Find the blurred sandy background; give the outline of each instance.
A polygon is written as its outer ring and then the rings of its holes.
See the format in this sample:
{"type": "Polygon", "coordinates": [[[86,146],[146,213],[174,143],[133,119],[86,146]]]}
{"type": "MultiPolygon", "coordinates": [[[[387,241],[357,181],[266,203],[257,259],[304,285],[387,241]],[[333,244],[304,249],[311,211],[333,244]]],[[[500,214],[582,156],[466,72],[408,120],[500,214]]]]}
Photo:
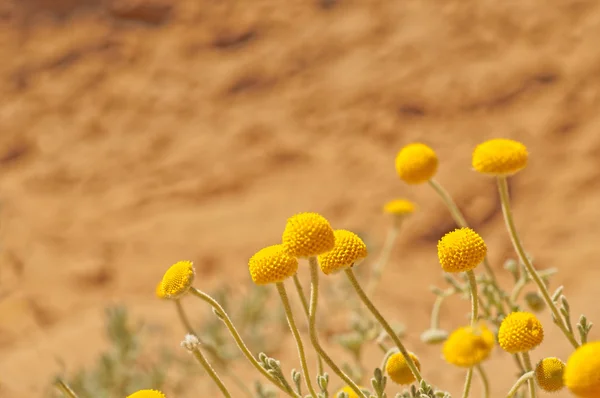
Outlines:
{"type": "MultiPolygon", "coordinates": [[[[391,220],[381,213],[382,202],[400,196],[416,201],[421,210],[406,223],[376,299],[387,316],[409,324],[407,346],[421,354],[425,376],[458,395],[465,372],[444,365],[437,347],[425,347],[417,337],[427,326],[433,296],[427,289],[431,283],[442,285],[435,247],[437,238],[454,226],[442,203],[428,186],[409,187],[396,178],[393,163],[397,150],[416,139],[434,147],[442,161],[438,176],[488,243],[494,268],[509,282],[501,267],[504,260],[514,255],[503,224],[494,183],[470,170],[471,151],[478,142],[491,137],[519,138],[531,149],[531,166],[510,181],[519,231],[539,268],[559,267],[552,289],[563,283],[576,317],[584,311],[592,321],[600,322],[598,303],[600,208],[600,3],[594,0],[517,1],[407,0],[272,1],[140,0],[110,2],[75,0],[1,0],[0,9],[0,397],[39,397],[64,360],[69,371],[91,363],[105,346],[103,308],[112,303],[127,303],[134,315],[166,327],[176,348],[183,334],[172,306],[156,300],[153,289],[167,266],[180,259],[193,259],[200,274],[195,285],[209,290],[221,282],[248,286],[247,258],[263,246],[278,242],[287,217],[298,211],[321,211],[336,227],[365,232],[380,246],[391,220]]],[[[487,368],[495,375],[494,396],[503,396],[514,379],[511,360],[497,349],[487,368]]],[[[566,359],[570,348],[544,313],[541,317],[548,329],[546,342],[533,353],[534,361],[549,353],[566,359]]],[[[469,304],[456,301],[443,311],[442,326],[450,329],[463,323],[469,304]]],[[[287,369],[298,366],[293,348],[287,354],[287,369]]],[[[368,359],[374,366],[380,359],[375,349],[368,359]]],[[[477,379],[472,396],[481,394],[477,379]]]]}

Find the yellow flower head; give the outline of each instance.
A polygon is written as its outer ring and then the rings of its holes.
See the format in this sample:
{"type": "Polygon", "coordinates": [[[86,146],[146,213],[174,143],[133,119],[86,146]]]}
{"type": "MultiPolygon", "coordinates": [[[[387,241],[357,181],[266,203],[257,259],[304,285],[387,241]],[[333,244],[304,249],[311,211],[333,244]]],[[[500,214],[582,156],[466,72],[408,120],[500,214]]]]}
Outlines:
{"type": "Polygon", "coordinates": [[[537,383],[542,390],[549,392],[553,392],[561,390],[564,386],[563,380],[563,376],[565,365],[560,359],[553,357],[547,357],[538,362],[535,369],[535,376],[537,383]]]}
{"type": "Polygon", "coordinates": [[[526,312],[512,312],[502,321],[498,333],[498,338],[500,346],[506,351],[512,354],[529,351],[541,344],[544,337],[544,331],[541,323],[533,314],[526,312]]]}
{"type": "Polygon", "coordinates": [[[283,245],[279,244],[266,247],[262,249],[252,256],[249,261],[249,268],[252,279],[255,284],[260,285],[282,282],[286,279],[293,276],[297,272],[298,266],[298,260],[287,252],[283,245]]]}
{"type": "Polygon", "coordinates": [[[425,144],[419,143],[412,143],[402,148],[397,155],[395,163],[397,173],[402,180],[409,184],[419,184],[429,181],[436,173],[438,166],[438,159],[434,150],[425,144]]]}
{"type": "Polygon", "coordinates": [[[289,254],[296,257],[308,257],[317,256],[331,250],[334,246],[335,240],[333,230],[328,221],[322,216],[316,213],[301,213],[295,215],[288,219],[283,233],[282,242],[289,254]]]}
{"type": "Polygon", "coordinates": [[[450,232],[443,236],[438,243],[438,255],[440,263],[444,271],[452,273],[462,272],[471,270],[478,266],[485,258],[487,251],[487,247],[484,241],[479,234],[469,228],[465,227],[450,232]]]}
{"type": "Polygon", "coordinates": [[[595,341],[580,346],[568,359],[563,377],[565,385],[575,396],[583,398],[596,398],[600,397],[600,341],[595,341]]]}
{"type": "Polygon", "coordinates": [[[355,233],[345,230],[334,230],[335,244],[332,250],[318,257],[321,269],[326,275],[338,272],[351,266],[358,263],[367,256],[367,248],[365,243],[355,233]]]}
{"type": "Polygon", "coordinates": [[[384,212],[390,214],[398,216],[402,216],[407,215],[412,213],[416,210],[416,206],[411,202],[407,200],[403,199],[397,199],[389,201],[385,204],[383,208],[384,212]]]}
{"type": "Polygon", "coordinates": [[[526,167],[528,160],[528,154],[527,149],[522,143],[508,139],[492,139],[481,144],[476,147],[473,153],[472,160],[472,165],[475,170],[481,173],[497,176],[506,176],[514,174],[526,167]]]}
{"type": "Polygon", "coordinates": [[[195,270],[191,261],[179,261],[169,268],[164,275],[162,280],[156,289],[156,293],[159,298],[174,299],[179,298],[186,293],[192,284],[195,276],[195,270]]]}
{"type": "MultiPolygon", "coordinates": [[[[332,397],[337,398],[338,395],[343,392],[347,394],[349,398],[359,398],[359,397],[350,386],[345,386],[345,387],[336,392],[334,396],[332,397]]],[[[358,386],[360,390],[367,391],[364,387],[358,386]]]]}
{"type": "MultiPolygon", "coordinates": [[[[389,357],[386,366],[386,372],[389,376],[392,381],[400,385],[405,385],[410,384],[416,380],[408,365],[402,353],[395,353],[389,357]]],[[[409,356],[413,361],[420,372],[421,366],[419,361],[417,357],[413,352],[409,352],[409,356]]]]}
{"type": "Polygon", "coordinates": [[[475,328],[468,326],[459,328],[452,333],[445,342],[442,350],[445,360],[449,363],[456,366],[468,368],[472,367],[487,359],[493,348],[495,343],[494,335],[484,324],[480,324],[475,328]]]}
{"type": "Polygon", "coordinates": [[[155,390],[140,390],[128,396],[127,398],[166,398],[164,394],[162,392],[155,390]]]}

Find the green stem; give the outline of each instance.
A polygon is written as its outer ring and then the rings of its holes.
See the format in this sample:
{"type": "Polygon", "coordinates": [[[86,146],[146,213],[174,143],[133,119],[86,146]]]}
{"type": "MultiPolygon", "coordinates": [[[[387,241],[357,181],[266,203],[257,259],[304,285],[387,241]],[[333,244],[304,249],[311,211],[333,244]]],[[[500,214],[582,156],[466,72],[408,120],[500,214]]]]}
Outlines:
{"type": "Polygon", "coordinates": [[[263,368],[249,350],[229,317],[225,311],[219,303],[207,294],[191,286],[190,292],[206,302],[213,307],[225,324],[236,343],[238,347],[254,367],[264,376],[288,396],[296,398],[301,398],[299,394],[295,393],[289,386],[284,386],[274,377],[263,368]]]}
{"type": "Polygon", "coordinates": [[[401,217],[395,216],[393,223],[388,233],[379,258],[373,268],[371,278],[370,278],[366,288],[367,294],[372,295],[381,278],[383,271],[389,260],[397,238],[401,221],[401,217]]]}
{"type": "Polygon", "coordinates": [[[311,341],[316,351],[333,371],[335,373],[361,398],[368,398],[360,389],[356,383],[338,367],[322,348],[319,341],[316,328],[316,315],[318,303],[319,271],[318,261],[316,257],[309,257],[311,281],[311,289],[309,315],[309,328],[311,341]]]}
{"type": "Polygon", "coordinates": [[[534,373],[534,371],[530,371],[528,372],[523,374],[515,383],[509,391],[507,395],[507,398],[513,398],[514,396],[522,385],[526,382],[533,379],[534,373]]]}
{"type": "Polygon", "coordinates": [[[479,299],[478,295],[476,279],[473,270],[469,270],[467,273],[470,288],[471,296],[472,307],[471,312],[471,327],[475,328],[478,320],[479,299]]]}
{"type": "Polygon", "coordinates": [[[467,398],[469,395],[472,382],[473,371],[472,367],[468,369],[466,376],[465,383],[463,391],[462,398],[467,398]]]}
{"type": "Polygon", "coordinates": [[[549,308],[550,308],[558,326],[563,332],[575,349],[580,346],[572,333],[570,333],[564,323],[556,306],[552,300],[546,286],[528,258],[517,233],[510,205],[510,200],[508,192],[508,187],[506,177],[500,175],[497,180],[505,223],[514,247],[521,261],[525,266],[530,276],[536,284],[549,308]]]}
{"type": "Polygon", "coordinates": [[[55,382],[55,384],[56,388],[62,392],[66,397],[71,398],[78,398],[74,391],[61,379],[59,377],[55,382]]]}
{"type": "Polygon", "coordinates": [[[276,283],[277,289],[281,299],[286,315],[290,329],[294,337],[296,344],[301,364],[301,367],[305,382],[310,394],[313,398],[317,398],[317,395],[312,385],[311,376],[309,372],[303,345],[300,334],[297,328],[284,284],[280,282],[276,283]]]}
{"type": "Polygon", "coordinates": [[[489,381],[486,373],[484,369],[481,364],[477,364],[479,365],[476,365],[476,369],[478,372],[482,383],[483,389],[483,397],[485,398],[489,398],[489,381]]]}
{"type": "Polygon", "coordinates": [[[446,294],[441,294],[437,295],[436,299],[433,306],[431,315],[430,328],[433,330],[438,330],[439,326],[439,315],[442,304],[446,297],[452,294],[453,288],[448,290],[444,292],[446,294]]]}
{"type": "Polygon", "coordinates": [[[388,334],[397,347],[400,352],[403,355],[408,366],[419,384],[423,379],[417,367],[397,335],[389,324],[366,295],[364,291],[360,286],[351,268],[346,268],[345,272],[352,285],[365,305],[373,315],[388,334]]]}
{"type": "Polygon", "coordinates": [[[213,380],[217,385],[225,398],[232,398],[229,392],[225,386],[222,381],[197,347],[192,350],[193,354],[208,374],[213,380]]]}
{"type": "MultiPolygon", "coordinates": [[[[300,298],[307,320],[309,319],[309,304],[304,293],[304,290],[300,281],[297,272],[293,277],[295,287],[300,298]]],[[[323,362],[322,358],[318,354],[317,361],[318,371],[319,375],[324,375],[323,362]]]]}
{"type": "Polygon", "coordinates": [[[389,349],[385,354],[381,364],[380,369],[385,373],[387,365],[387,363],[390,357],[398,352],[398,350],[396,347],[392,347],[394,348],[389,349]]]}
{"type": "MultiPolygon", "coordinates": [[[[531,372],[533,369],[530,357],[529,352],[523,352],[522,355],[524,361],[525,369],[527,372],[531,372]]],[[[528,384],[530,393],[530,398],[536,398],[536,387],[535,380],[532,378],[528,380],[528,384]]]]}

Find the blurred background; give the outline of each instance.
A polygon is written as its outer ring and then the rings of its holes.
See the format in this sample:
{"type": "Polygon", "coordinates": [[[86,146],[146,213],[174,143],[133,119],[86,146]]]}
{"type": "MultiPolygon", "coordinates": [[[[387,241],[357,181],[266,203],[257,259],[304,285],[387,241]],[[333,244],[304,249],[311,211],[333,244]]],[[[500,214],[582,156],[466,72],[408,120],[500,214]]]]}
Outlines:
{"type": "MultiPolygon", "coordinates": [[[[441,161],[437,179],[449,190],[474,228],[487,240],[491,262],[505,287],[512,286],[502,262],[515,256],[503,223],[494,181],[470,170],[471,152],[478,142],[498,136],[525,142],[531,154],[529,167],[510,180],[517,226],[538,268],[559,268],[550,290],[564,284],[576,320],[582,312],[599,323],[600,141],[600,3],[594,0],[517,1],[425,0],[310,0],[306,1],[162,0],[1,0],[0,15],[0,397],[43,397],[56,374],[72,375],[80,369],[93,367],[108,346],[105,308],[125,304],[133,321],[146,323],[147,347],[164,346],[179,354],[184,330],[171,303],[158,301],[153,290],[168,266],[181,259],[194,260],[198,274],[195,286],[210,292],[229,285],[227,296],[233,303],[251,292],[246,260],[263,246],[278,243],[287,218],[298,211],[320,211],[337,228],[353,229],[367,238],[375,256],[392,221],[380,210],[384,202],[401,196],[417,203],[420,211],[406,221],[374,300],[388,317],[406,325],[406,345],[420,355],[425,377],[456,395],[460,393],[465,371],[443,364],[439,346],[425,346],[418,337],[427,326],[434,297],[428,286],[444,286],[435,250],[437,239],[455,226],[444,206],[429,186],[407,186],[395,175],[394,158],[401,146],[417,140],[434,147],[441,161]]],[[[496,349],[487,367],[493,378],[493,396],[503,396],[516,377],[509,357],[496,349]]],[[[552,324],[547,311],[539,316],[547,327],[547,339],[533,354],[534,362],[548,354],[567,359],[571,347],[552,324]]],[[[163,390],[170,396],[189,397],[211,389],[174,370],[163,390]],[[172,380],[183,381],[184,388],[174,388],[172,380]]],[[[449,330],[465,323],[470,304],[456,299],[442,309],[441,326],[449,330]]],[[[183,303],[197,326],[215,319],[199,300],[186,298],[183,303]]],[[[290,338],[279,330],[285,341],[274,354],[288,369],[299,366],[290,338]]],[[[382,355],[373,347],[364,355],[367,365],[378,366],[382,355]]],[[[256,379],[241,360],[237,371],[244,380],[256,379]]],[[[319,308],[325,323],[333,303],[319,308]]],[[[144,353],[151,364],[157,350],[144,353]]],[[[344,319],[330,327],[347,328],[344,319]]],[[[476,379],[472,396],[481,394],[476,379]]],[[[593,329],[589,339],[598,340],[598,331],[593,329]]]]}

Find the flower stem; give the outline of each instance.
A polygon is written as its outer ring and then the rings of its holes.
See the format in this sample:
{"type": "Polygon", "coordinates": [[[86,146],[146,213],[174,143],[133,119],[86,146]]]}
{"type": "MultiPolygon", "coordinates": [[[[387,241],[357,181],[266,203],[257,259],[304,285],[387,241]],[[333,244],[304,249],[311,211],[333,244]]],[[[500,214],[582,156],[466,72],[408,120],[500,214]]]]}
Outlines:
{"type": "Polygon", "coordinates": [[[467,272],[471,294],[472,309],[471,310],[471,327],[475,328],[478,320],[478,316],[479,302],[477,287],[475,275],[472,269],[467,272]]]}
{"type": "Polygon", "coordinates": [[[481,381],[483,388],[483,397],[485,398],[489,398],[489,383],[487,375],[484,369],[481,364],[477,364],[479,365],[476,365],[476,370],[478,371],[481,381]]]}
{"type": "MultiPolygon", "coordinates": [[[[525,369],[528,373],[529,372],[533,370],[529,352],[523,352],[522,355],[524,361],[525,369]]],[[[535,398],[536,396],[536,386],[535,381],[532,377],[528,380],[528,384],[530,393],[530,398],[535,398]]]]}
{"type": "Polygon", "coordinates": [[[472,382],[473,369],[472,367],[468,369],[466,376],[465,383],[463,391],[462,398],[467,398],[469,395],[472,382]]]}
{"type": "Polygon", "coordinates": [[[249,350],[229,317],[225,311],[219,303],[207,294],[191,286],[190,292],[206,302],[213,307],[217,314],[223,321],[234,339],[238,347],[254,367],[264,376],[288,396],[296,398],[301,398],[299,394],[295,393],[289,386],[284,386],[274,377],[263,368],[249,350]]]}
{"type": "Polygon", "coordinates": [[[55,384],[56,388],[62,392],[66,397],[71,398],[78,398],[74,391],[60,378],[58,378],[55,382],[55,384]]]}
{"type": "Polygon", "coordinates": [[[276,283],[277,289],[284,307],[289,326],[295,339],[298,352],[301,363],[301,367],[305,381],[305,382],[310,393],[313,398],[317,398],[317,395],[312,385],[311,376],[309,372],[303,345],[300,334],[297,328],[284,284],[280,282],[276,283]]]}
{"type": "Polygon", "coordinates": [[[381,364],[380,369],[385,373],[387,365],[387,363],[391,356],[398,352],[398,348],[394,347],[385,352],[384,357],[381,364]]]}
{"type": "Polygon", "coordinates": [[[211,366],[197,347],[195,347],[192,351],[193,354],[208,374],[218,386],[224,397],[231,398],[231,396],[229,392],[225,386],[222,381],[211,366]]]}
{"type": "Polygon", "coordinates": [[[351,268],[346,268],[345,272],[352,285],[365,305],[373,315],[388,334],[399,350],[402,354],[408,366],[419,384],[423,379],[417,367],[397,335],[389,324],[366,295],[364,291],[360,286],[351,268]]]}
{"type": "Polygon", "coordinates": [[[197,336],[188,318],[183,309],[180,299],[176,299],[175,302],[176,307],[178,315],[187,332],[195,336],[197,336]]]}
{"type": "Polygon", "coordinates": [[[356,383],[338,367],[322,348],[319,341],[316,328],[316,316],[318,301],[319,273],[319,267],[317,257],[309,257],[311,281],[311,289],[309,315],[309,328],[311,341],[316,351],[333,371],[335,373],[361,398],[368,398],[360,389],[356,383]]]}
{"type": "Polygon", "coordinates": [[[512,398],[517,392],[522,385],[526,382],[532,379],[534,375],[534,371],[530,371],[528,372],[523,374],[515,383],[509,391],[507,395],[507,398],[512,398]]]}
{"type": "Polygon", "coordinates": [[[372,270],[372,274],[366,288],[367,294],[372,295],[377,285],[381,278],[384,268],[387,264],[391,255],[399,230],[401,222],[401,216],[394,216],[393,224],[390,228],[380,255],[372,270]]]}
{"type": "Polygon", "coordinates": [[[536,284],[541,293],[544,300],[550,309],[556,321],[556,323],[563,332],[574,348],[578,348],[579,344],[572,333],[566,327],[556,306],[552,300],[547,288],[527,256],[517,233],[510,205],[510,201],[506,177],[500,175],[497,179],[498,187],[505,223],[514,247],[521,261],[525,266],[530,276],[536,284]]]}
{"type": "MultiPolygon", "coordinates": [[[[304,290],[302,286],[297,273],[293,277],[294,283],[305,313],[308,321],[309,318],[309,305],[305,295],[304,290]]],[[[318,375],[324,375],[323,363],[322,359],[319,354],[317,357],[318,375]]]]}

